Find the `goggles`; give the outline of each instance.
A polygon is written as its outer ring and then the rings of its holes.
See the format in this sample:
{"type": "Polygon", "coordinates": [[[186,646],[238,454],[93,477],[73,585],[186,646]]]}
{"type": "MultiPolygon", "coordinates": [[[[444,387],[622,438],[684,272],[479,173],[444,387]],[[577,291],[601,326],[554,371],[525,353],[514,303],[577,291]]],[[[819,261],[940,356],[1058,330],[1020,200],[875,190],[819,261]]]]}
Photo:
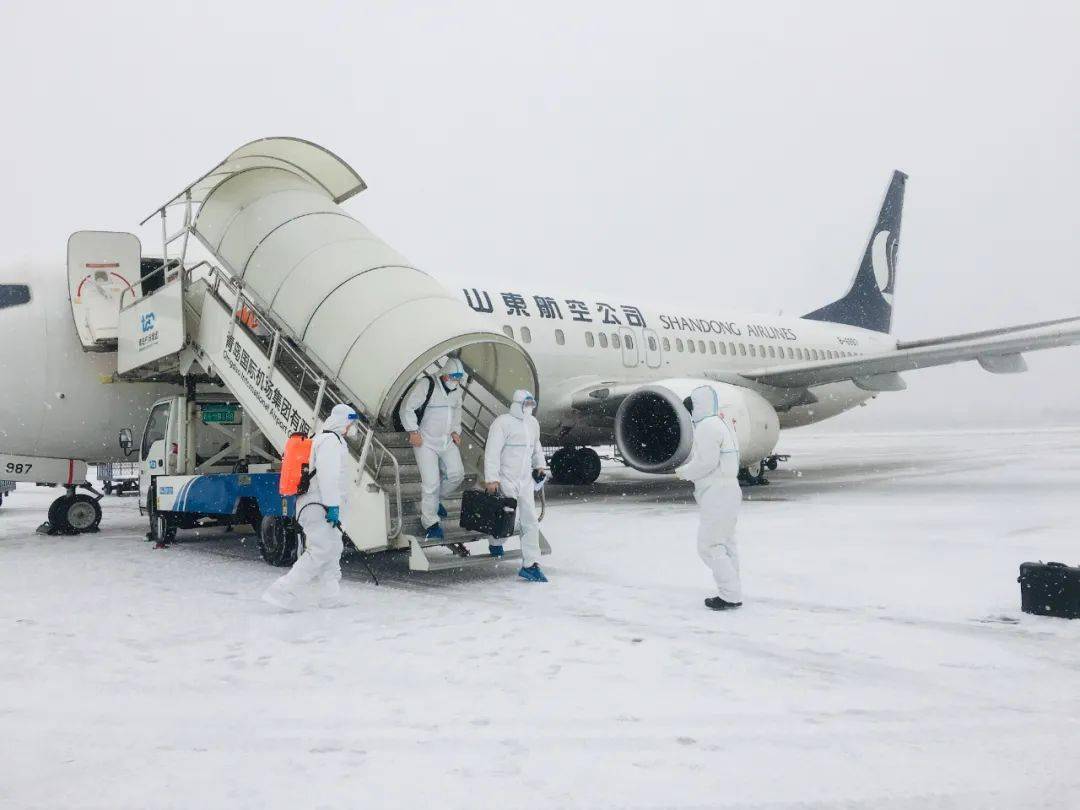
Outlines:
{"type": "Polygon", "coordinates": [[[446,374],[447,377],[456,381],[459,381],[465,378],[466,374],[463,372],[458,371],[446,374]]]}

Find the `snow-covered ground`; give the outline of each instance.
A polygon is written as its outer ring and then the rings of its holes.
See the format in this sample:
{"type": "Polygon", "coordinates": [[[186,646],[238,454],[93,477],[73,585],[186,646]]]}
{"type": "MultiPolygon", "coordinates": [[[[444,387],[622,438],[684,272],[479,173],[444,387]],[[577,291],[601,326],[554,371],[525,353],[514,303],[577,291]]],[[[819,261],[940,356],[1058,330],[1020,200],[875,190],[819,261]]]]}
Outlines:
{"type": "Polygon", "coordinates": [[[710,579],[694,552],[695,507],[685,486],[613,469],[594,487],[554,493],[544,528],[554,547],[547,587],[517,582],[514,568],[409,575],[403,556],[381,559],[382,586],[372,587],[359,563],[347,565],[345,587],[351,606],[320,612],[281,615],[259,601],[260,592],[279,572],[261,563],[250,537],[215,535],[152,551],[132,499],[109,498],[100,535],[56,539],[32,533],[55,491],[21,487],[0,512],[0,808],[558,807],[919,808],[1080,807],[1080,623],[1020,614],[1016,567],[1028,558],[1079,562],[1080,428],[1057,431],[871,435],[789,434],[782,448],[795,456],[770,487],[747,491],[740,528],[747,605],[734,614],[705,611],[710,579]]]}

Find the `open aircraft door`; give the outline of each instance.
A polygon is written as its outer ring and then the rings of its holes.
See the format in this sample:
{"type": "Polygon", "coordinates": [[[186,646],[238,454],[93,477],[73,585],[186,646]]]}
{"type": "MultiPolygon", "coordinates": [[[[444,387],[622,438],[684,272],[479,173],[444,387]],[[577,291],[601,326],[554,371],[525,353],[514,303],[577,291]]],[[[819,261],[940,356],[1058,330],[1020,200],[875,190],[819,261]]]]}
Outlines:
{"type": "Polygon", "coordinates": [[[140,278],[141,244],[135,235],[127,233],[96,231],[80,231],[72,234],[68,241],[67,262],[69,293],[73,317],[80,341],[85,351],[117,351],[118,326],[121,295],[126,291],[131,297],[140,278]]]}

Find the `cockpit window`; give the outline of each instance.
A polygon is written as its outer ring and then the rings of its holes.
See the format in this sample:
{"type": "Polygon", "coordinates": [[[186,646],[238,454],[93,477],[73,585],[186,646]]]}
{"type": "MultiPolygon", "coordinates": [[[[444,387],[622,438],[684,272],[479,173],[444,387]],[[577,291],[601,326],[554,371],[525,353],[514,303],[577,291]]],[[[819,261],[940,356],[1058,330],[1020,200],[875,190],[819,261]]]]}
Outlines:
{"type": "Polygon", "coordinates": [[[30,302],[30,286],[22,284],[0,284],[0,309],[26,304],[30,302]]]}

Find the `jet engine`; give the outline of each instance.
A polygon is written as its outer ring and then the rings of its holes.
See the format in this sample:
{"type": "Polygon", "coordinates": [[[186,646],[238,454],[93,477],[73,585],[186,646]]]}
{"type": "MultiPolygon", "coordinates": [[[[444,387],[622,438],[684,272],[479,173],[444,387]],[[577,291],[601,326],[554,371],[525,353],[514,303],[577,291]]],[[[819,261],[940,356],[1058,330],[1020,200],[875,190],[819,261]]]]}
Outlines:
{"type": "Polygon", "coordinates": [[[771,454],[779,438],[779,423],[776,411],[761,395],[751,390],[729,384],[697,379],[673,379],[642,386],[624,397],[615,415],[615,436],[618,449],[629,466],[647,473],[667,473],[684,463],[689,456],[693,441],[693,424],[689,407],[689,397],[692,390],[702,385],[710,386],[717,394],[720,410],[735,427],[740,446],[740,467],[748,467],[771,454]]]}

